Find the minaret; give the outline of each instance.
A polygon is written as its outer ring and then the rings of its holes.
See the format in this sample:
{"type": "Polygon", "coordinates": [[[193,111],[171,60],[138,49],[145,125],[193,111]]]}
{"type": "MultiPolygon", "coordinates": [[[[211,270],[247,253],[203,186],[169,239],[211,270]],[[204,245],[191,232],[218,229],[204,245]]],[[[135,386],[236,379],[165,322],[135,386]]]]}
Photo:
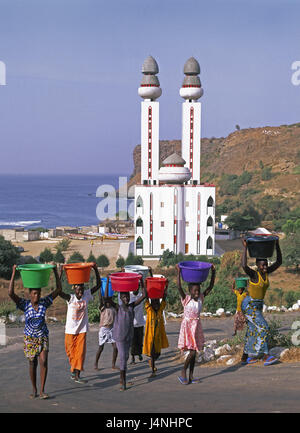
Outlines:
{"type": "Polygon", "coordinates": [[[192,174],[191,180],[188,182],[194,184],[200,184],[200,168],[201,146],[201,103],[196,101],[203,95],[203,90],[201,86],[200,78],[198,76],[200,73],[200,68],[199,64],[195,58],[191,56],[184,65],[184,71],[185,77],[180,92],[180,96],[186,100],[182,106],[182,156],[187,162],[187,166],[192,174]]]}
{"type": "Polygon", "coordinates": [[[153,57],[149,56],[144,62],[142,69],[143,76],[141,84],[138,90],[138,94],[145,100],[141,102],[141,184],[158,184],[159,158],[159,103],[155,100],[160,97],[162,93],[157,75],[159,71],[157,63],[153,57]]]}

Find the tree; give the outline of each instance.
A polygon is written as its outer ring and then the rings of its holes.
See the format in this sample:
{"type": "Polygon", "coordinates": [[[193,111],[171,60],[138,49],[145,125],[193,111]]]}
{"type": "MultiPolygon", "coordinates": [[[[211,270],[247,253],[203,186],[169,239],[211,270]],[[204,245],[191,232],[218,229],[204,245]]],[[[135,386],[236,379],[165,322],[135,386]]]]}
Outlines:
{"type": "Polygon", "coordinates": [[[77,251],[75,251],[69,258],[67,263],[76,263],[85,262],[85,260],[81,253],[77,251]]]}
{"type": "Polygon", "coordinates": [[[286,236],[286,237],[281,243],[282,250],[283,256],[283,264],[287,267],[295,267],[296,272],[298,272],[299,268],[300,260],[300,231],[295,232],[297,233],[292,233],[286,236]]]}
{"type": "Polygon", "coordinates": [[[48,263],[53,261],[54,257],[54,256],[50,249],[49,248],[45,248],[40,254],[39,258],[41,263],[48,263]]]}
{"type": "Polygon", "coordinates": [[[257,210],[251,205],[245,208],[240,212],[233,212],[227,217],[226,222],[229,228],[235,230],[246,231],[254,229],[260,225],[261,221],[261,217],[257,210]]]}
{"type": "Polygon", "coordinates": [[[55,263],[59,263],[61,264],[65,263],[65,258],[61,251],[59,249],[55,254],[53,258],[53,259],[55,263]]]}
{"type": "Polygon", "coordinates": [[[62,239],[62,240],[58,242],[55,246],[55,248],[57,251],[61,251],[62,252],[67,251],[71,243],[71,240],[69,239],[62,239]]]}
{"type": "Polygon", "coordinates": [[[264,167],[261,172],[261,179],[264,181],[269,180],[273,177],[272,168],[270,167],[264,167]]]}
{"type": "Polygon", "coordinates": [[[92,253],[92,251],[90,251],[89,255],[86,261],[89,262],[96,262],[96,258],[92,253]]]}
{"type": "Polygon", "coordinates": [[[125,259],[121,256],[120,255],[116,262],[116,264],[117,268],[118,268],[122,269],[125,265],[125,259]]]}
{"type": "Polygon", "coordinates": [[[127,257],[125,261],[125,265],[143,265],[143,260],[141,256],[136,256],[131,252],[130,252],[127,257]]]}
{"type": "Polygon", "coordinates": [[[10,241],[6,241],[3,236],[0,236],[0,277],[2,278],[9,279],[11,278],[12,268],[14,264],[17,264],[20,257],[20,253],[17,249],[10,241]]]}
{"type": "Polygon", "coordinates": [[[109,260],[106,255],[100,255],[96,260],[97,266],[103,268],[108,267],[110,263],[109,260]]]}

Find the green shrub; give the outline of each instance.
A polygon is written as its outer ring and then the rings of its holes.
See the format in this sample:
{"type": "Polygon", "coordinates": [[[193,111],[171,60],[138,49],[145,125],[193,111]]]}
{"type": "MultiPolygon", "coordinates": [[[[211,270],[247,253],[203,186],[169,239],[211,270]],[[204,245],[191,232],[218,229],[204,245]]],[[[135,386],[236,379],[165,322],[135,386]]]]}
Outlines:
{"type": "Polygon", "coordinates": [[[224,308],[225,311],[229,311],[233,313],[236,311],[236,296],[230,291],[231,284],[229,281],[217,282],[214,287],[210,293],[205,299],[204,304],[204,310],[210,312],[215,313],[218,308],[224,308]]]}
{"type": "Polygon", "coordinates": [[[41,263],[48,263],[53,261],[54,257],[54,256],[50,249],[49,248],[45,248],[40,254],[39,259],[41,263]]]}
{"type": "Polygon", "coordinates": [[[284,347],[290,347],[293,345],[291,341],[291,332],[287,334],[284,334],[280,332],[280,328],[282,325],[280,321],[276,319],[272,319],[268,321],[269,328],[268,339],[268,345],[269,349],[270,349],[277,346],[284,347]]]}
{"type": "Polygon", "coordinates": [[[12,270],[13,265],[18,263],[18,261],[20,257],[20,252],[13,245],[10,241],[6,241],[3,236],[0,236],[0,277],[2,278],[9,279],[11,278],[12,270]]]}
{"type": "Polygon", "coordinates": [[[79,251],[75,251],[69,258],[67,263],[76,263],[85,262],[85,260],[81,253],[79,251]]]}
{"type": "Polygon", "coordinates": [[[274,175],[272,172],[272,168],[270,167],[264,167],[261,172],[261,179],[264,181],[270,180],[274,175]]]}
{"type": "Polygon", "coordinates": [[[8,317],[10,313],[16,313],[17,311],[17,309],[15,303],[12,301],[3,301],[1,302],[0,303],[0,317],[3,316],[8,317]]]}

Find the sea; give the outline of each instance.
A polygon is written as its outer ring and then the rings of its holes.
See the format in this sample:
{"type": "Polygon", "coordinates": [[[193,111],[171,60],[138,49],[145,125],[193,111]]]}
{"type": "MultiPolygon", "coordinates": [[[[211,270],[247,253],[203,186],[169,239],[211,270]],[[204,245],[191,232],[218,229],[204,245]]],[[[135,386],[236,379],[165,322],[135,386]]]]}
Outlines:
{"type": "MultiPolygon", "coordinates": [[[[96,210],[99,203],[103,198],[96,196],[97,189],[101,186],[103,190],[107,189],[102,185],[110,185],[109,191],[118,191],[121,176],[121,184],[124,184],[124,177],[129,180],[129,175],[33,175],[2,175],[0,177],[0,229],[23,227],[27,229],[36,227],[53,228],[57,226],[70,226],[79,227],[97,224],[101,221],[97,216],[96,210]]],[[[119,202],[116,198],[116,210],[119,210],[119,202]]]]}

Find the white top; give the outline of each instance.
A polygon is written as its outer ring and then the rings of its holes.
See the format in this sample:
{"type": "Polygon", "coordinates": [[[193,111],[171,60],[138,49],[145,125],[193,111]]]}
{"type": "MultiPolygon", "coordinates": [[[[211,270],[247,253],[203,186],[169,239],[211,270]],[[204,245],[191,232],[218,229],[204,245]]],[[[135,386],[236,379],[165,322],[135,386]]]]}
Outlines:
{"type": "MultiPolygon", "coordinates": [[[[144,312],[144,302],[141,302],[139,305],[134,308],[134,327],[141,327],[145,325],[144,312]]],[[[130,303],[132,303],[139,299],[142,295],[143,297],[142,293],[137,294],[139,295],[134,295],[131,291],[130,294],[130,303]]],[[[119,304],[121,304],[120,293],[118,295],[118,300],[119,304]]]]}
{"type": "Polygon", "coordinates": [[[81,299],[77,299],[75,294],[70,295],[70,300],[66,302],[68,306],[66,323],[65,330],[65,334],[77,334],[84,333],[88,331],[88,303],[94,300],[90,289],[86,289],[81,299]]]}

